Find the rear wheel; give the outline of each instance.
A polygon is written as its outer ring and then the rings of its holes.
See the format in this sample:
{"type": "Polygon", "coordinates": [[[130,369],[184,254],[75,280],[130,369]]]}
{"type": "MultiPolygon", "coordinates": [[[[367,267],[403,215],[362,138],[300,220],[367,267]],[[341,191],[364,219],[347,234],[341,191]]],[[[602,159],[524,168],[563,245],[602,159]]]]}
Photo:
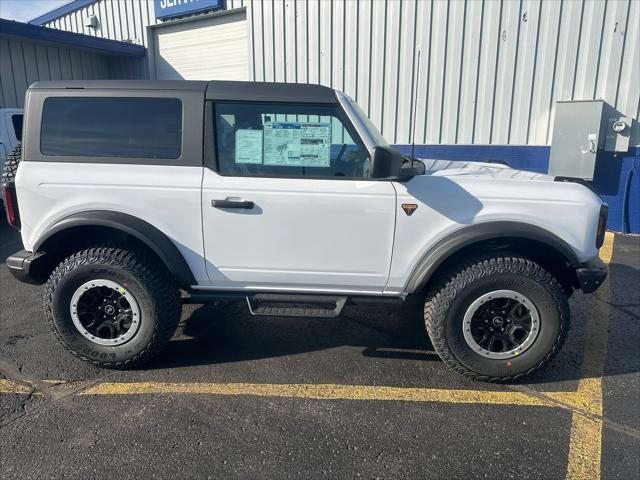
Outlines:
{"type": "Polygon", "coordinates": [[[168,272],[144,252],[114,247],[98,247],[80,251],[64,260],[53,272],[45,286],[44,307],[46,316],[59,340],[77,356],[100,366],[120,368],[133,367],[147,362],[160,351],[175,331],[180,317],[180,302],[178,289],[168,272]]]}
{"type": "Polygon", "coordinates": [[[551,359],[563,343],[569,324],[569,308],[566,296],[558,281],[538,264],[528,259],[515,256],[498,256],[494,257],[476,257],[451,268],[439,278],[427,294],[424,312],[426,326],[434,348],[449,367],[471,379],[494,382],[506,382],[534,372],[551,359]]]}

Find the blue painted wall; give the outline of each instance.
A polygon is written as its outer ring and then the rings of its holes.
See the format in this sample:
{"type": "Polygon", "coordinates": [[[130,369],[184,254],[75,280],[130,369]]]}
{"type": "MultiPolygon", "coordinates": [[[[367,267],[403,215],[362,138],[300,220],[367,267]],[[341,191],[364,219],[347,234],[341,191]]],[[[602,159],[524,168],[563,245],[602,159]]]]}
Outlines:
{"type": "MultiPolygon", "coordinates": [[[[609,214],[607,228],[612,231],[630,233],[640,233],[640,148],[631,148],[628,153],[615,155],[607,152],[599,152],[593,184],[600,197],[609,205],[609,214]]],[[[415,145],[415,153],[417,157],[424,158],[469,161],[479,161],[498,160],[506,162],[513,168],[543,173],[547,173],[550,149],[548,146],[506,146],[484,145],[415,145]]],[[[405,155],[410,153],[410,145],[395,145],[405,155]]]]}

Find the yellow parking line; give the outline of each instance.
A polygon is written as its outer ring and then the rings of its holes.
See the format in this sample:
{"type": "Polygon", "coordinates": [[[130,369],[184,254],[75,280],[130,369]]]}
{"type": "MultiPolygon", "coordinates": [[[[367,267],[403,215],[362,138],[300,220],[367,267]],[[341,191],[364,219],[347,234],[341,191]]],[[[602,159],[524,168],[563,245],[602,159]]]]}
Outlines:
{"type": "Polygon", "coordinates": [[[604,263],[609,264],[612,258],[613,254],[614,242],[615,234],[611,232],[606,232],[604,241],[602,246],[599,251],[600,258],[604,263]]]}
{"type": "MultiPolygon", "coordinates": [[[[603,412],[602,379],[607,347],[610,293],[610,283],[607,279],[597,292],[593,304],[592,314],[587,327],[581,379],[576,392],[573,398],[575,406],[601,418],[603,412]]],[[[572,416],[572,422],[567,469],[567,479],[574,480],[599,480],[601,476],[602,432],[602,420],[589,418],[574,412],[572,416]]],[[[607,232],[604,243],[600,251],[600,257],[606,264],[610,263],[613,254],[614,234],[607,232]]]]}
{"type": "MultiPolygon", "coordinates": [[[[538,392],[534,394],[510,391],[458,390],[410,387],[369,386],[330,384],[263,384],[241,383],[176,383],[154,382],[108,382],[97,384],[85,390],[78,392],[78,395],[128,395],[161,394],[201,394],[227,396],[249,396],[301,398],[323,400],[352,400],[433,402],[437,403],[535,406],[565,408],[575,411],[579,415],[597,414],[590,406],[590,398],[582,393],[574,392],[538,392]]],[[[23,384],[6,380],[0,380],[0,394],[30,394],[41,395],[41,392],[35,392],[23,384]]],[[[62,385],[65,381],[43,380],[43,383],[62,385]]]]}
{"type": "Polygon", "coordinates": [[[81,395],[120,395],[143,394],[199,394],[237,396],[254,396],[299,398],[323,400],[362,400],[385,401],[437,402],[443,403],[542,406],[552,407],[556,405],[542,398],[519,392],[501,391],[456,390],[421,388],[324,384],[261,384],[239,383],[167,383],[149,382],[127,383],[104,383],[96,385],[82,392],[81,395]]]}
{"type": "Polygon", "coordinates": [[[0,379],[0,393],[21,394],[30,394],[32,391],[32,389],[25,385],[15,382],[8,380],[0,379]]]}
{"type": "Polygon", "coordinates": [[[575,413],[572,416],[572,421],[568,460],[566,480],[599,480],[601,476],[602,423],[603,421],[589,418],[575,413]]]}
{"type": "MultiPolygon", "coordinates": [[[[242,383],[180,383],[158,382],[106,382],[97,384],[76,394],[84,396],[190,394],[229,396],[282,397],[322,400],[398,401],[436,403],[527,406],[569,409],[577,415],[589,418],[599,415],[591,407],[591,399],[583,392],[538,392],[532,393],[508,391],[499,391],[376,386],[333,384],[264,384],[242,383]]],[[[4,380],[0,385],[0,393],[21,394],[28,394],[34,392],[22,384],[4,380]]],[[[43,383],[62,384],[65,382],[46,379],[43,383]]],[[[34,395],[42,395],[36,391],[34,395]]]]}

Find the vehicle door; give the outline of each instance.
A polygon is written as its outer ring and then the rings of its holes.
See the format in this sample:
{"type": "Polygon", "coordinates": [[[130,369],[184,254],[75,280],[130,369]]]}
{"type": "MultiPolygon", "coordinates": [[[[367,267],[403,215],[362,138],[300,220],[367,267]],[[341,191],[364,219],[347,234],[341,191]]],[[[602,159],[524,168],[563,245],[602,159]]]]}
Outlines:
{"type": "Polygon", "coordinates": [[[388,279],[393,243],[396,195],[392,182],[371,180],[369,175],[370,155],[338,105],[284,104],[218,102],[210,104],[214,147],[204,171],[202,200],[204,243],[207,270],[212,288],[235,290],[265,290],[358,293],[381,293],[388,279]]]}

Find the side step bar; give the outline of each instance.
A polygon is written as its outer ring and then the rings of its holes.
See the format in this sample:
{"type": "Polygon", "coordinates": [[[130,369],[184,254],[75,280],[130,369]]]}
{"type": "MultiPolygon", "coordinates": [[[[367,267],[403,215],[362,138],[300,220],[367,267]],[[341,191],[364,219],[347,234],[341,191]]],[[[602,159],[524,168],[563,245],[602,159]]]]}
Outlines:
{"type": "Polygon", "coordinates": [[[343,309],[349,297],[341,296],[305,295],[260,293],[245,297],[251,314],[255,316],[305,317],[324,318],[334,318],[339,316],[343,309]]]}
{"type": "Polygon", "coordinates": [[[199,291],[190,290],[181,300],[181,304],[204,304],[212,302],[242,302],[246,301],[250,310],[251,314],[259,316],[279,316],[300,317],[333,318],[339,316],[346,304],[363,305],[397,306],[403,303],[405,299],[398,297],[368,296],[352,296],[321,294],[279,293],[258,292],[252,293],[237,291],[199,291]]]}

